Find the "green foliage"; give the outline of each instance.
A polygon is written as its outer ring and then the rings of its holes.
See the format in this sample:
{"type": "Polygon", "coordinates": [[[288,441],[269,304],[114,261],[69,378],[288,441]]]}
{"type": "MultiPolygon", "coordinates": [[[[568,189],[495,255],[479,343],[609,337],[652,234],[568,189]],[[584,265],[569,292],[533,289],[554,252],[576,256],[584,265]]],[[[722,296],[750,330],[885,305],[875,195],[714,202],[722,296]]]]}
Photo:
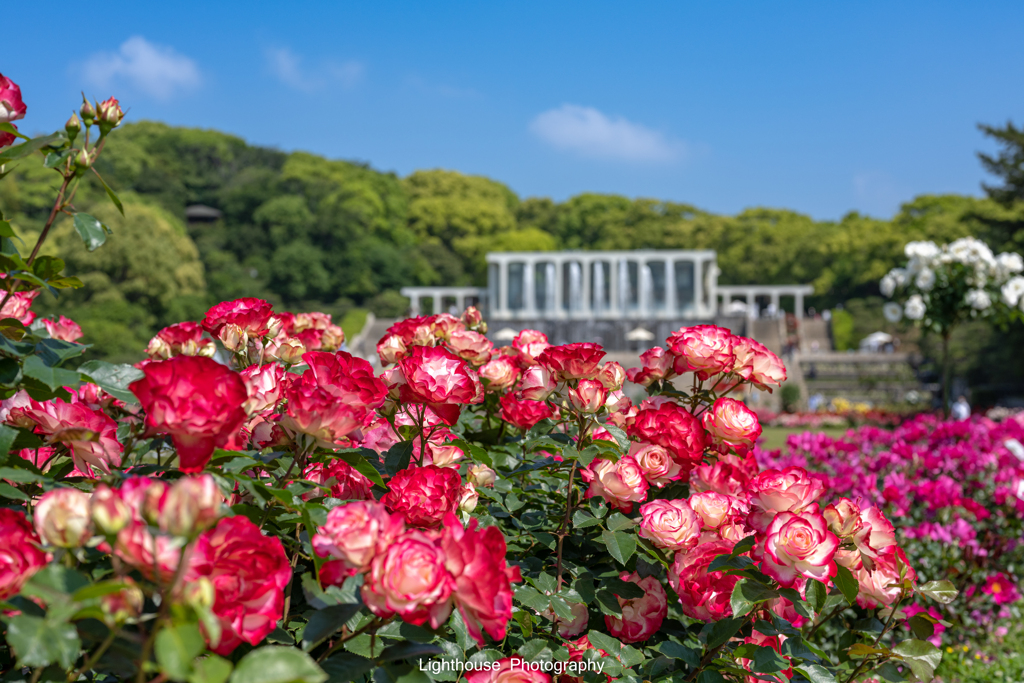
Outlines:
{"type": "Polygon", "coordinates": [[[995,140],[1001,147],[999,154],[995,156],[979,153],[979,157],[983,165],[988,172],[1001,178],[1003,182],[1002,186],[982,185],[989,196],[997,201],[1006,204],[1024,200],[1024,127],[1018,128],[1008,121],[1005,127],[999,128],[982,124],[978,127],[987,135],[995,140]]]}
{"type": "Polygon", "coordinates": [[[832,311],[832,317],[831,326],[833,341],[836,350],[844,351],[856,348],[856,341],[854,337],[855,322],[852,314],[844,309],[837,309],[832,311]]]}

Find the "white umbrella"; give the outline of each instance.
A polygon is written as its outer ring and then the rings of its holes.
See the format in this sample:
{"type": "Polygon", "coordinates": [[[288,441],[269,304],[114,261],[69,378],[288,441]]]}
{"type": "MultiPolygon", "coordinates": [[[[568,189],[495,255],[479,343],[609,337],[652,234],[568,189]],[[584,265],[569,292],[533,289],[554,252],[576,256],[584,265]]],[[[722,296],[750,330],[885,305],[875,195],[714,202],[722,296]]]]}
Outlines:
{"type": "Polygon", "coordinates": [[[655,339],[655,335],[651,332],[643,328],[639,327],[630,331],[625,335],[627,340],[632,341],[649,341],[655,339]]]}

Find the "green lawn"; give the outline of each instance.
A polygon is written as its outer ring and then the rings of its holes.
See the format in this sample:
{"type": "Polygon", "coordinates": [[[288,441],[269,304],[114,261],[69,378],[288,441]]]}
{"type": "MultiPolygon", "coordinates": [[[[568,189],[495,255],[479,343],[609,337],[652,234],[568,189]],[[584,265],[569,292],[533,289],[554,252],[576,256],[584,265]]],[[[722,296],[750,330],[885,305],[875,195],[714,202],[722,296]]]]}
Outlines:
{"type": "Polygon", "coordinates": [[[848,429],[844,427],[823,427],[819,428],[805,427],[763,427],[762,435],[758,443],[763,449],[770,450],[780,449],[784,447],[788,436],[792,434],[798,434],[809,431],[820,432],[824,433],[833,438],[844,436],[848,429]]]}
{"type": "Polygon", "coordinates": [[[339,323],[343,330],[347,340],[353,339],[362,329],[367,319],[367,310],[358,308],[351,308],[344,316],[340,323],[339,323]]]}

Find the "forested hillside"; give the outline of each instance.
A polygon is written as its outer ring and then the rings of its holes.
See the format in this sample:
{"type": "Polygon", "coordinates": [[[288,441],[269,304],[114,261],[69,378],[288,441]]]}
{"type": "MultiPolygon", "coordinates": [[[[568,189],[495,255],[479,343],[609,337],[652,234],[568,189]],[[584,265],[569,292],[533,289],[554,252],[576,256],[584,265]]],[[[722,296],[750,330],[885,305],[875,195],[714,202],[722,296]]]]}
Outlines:
{"type": "MultiPolygon", "coordinates": [[[[494,250],[712,248],[718,251],[723,283],[813,282],[817,294],[808,304],[823,308],[876,295],[878,279],[893,266],[907,240],[927,238],[943,242],[970,233],[987,239],[995,248],[1021,248],[1020,238],[999,226],[1021,224],[1024,210],[1007,208],[991,200],[957,196],[921,196],[907,203],[891,222],[851,213],[837,222],[819,221],[787,209],[753,208],[734,216],[716,215],[687,204],[584,193],[559,204],[544,198],[521,198],[499,181],[445,170],[419,171],[405,178],[361,164],[252,146],[222,132],[168,127],[156,122],[123,125],[111,138],[98,168],[125,201],[125,218],[102,199],[102,188],[91,179],[80,190],[75,203],[104,220],[115,233],[102,249],[86,254],[68,241],[75,237],[67,220],[48,247],[68,261],[68,271],[88,283],[85,289],[66,294],[88,340],[109,356],[134,357],[156,329],[169,322],[197,317],[214,301],[256,295],[295,311],[317,309],[339,316],[358,306],[386,316],[404,312],[405,302],[396,290],[408,284],[484,284],[484,254],[494,250]],[[187,223],[184,210],[195,203],[221,210],[221,221],[187,223]]],[[[25,238],[41,227],[53,196],[55,173],[25,162],[0,187],[0,207],[25,238]]],[[[54,304],[44,294],[36,305],[42,312],[54,304]]]]}

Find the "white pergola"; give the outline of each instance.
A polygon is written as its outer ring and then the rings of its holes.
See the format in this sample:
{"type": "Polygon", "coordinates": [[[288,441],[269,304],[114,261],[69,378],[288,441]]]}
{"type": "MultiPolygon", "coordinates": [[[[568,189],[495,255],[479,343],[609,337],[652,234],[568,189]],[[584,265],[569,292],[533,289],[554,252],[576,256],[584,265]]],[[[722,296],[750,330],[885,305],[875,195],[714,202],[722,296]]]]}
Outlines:
{"type": "Polygon", "coordinates": [[[758,317],[756,301],[758,297],[767,297],[773,310],[780,311],[780,300],[782,296],[794,296],[794,312],[797,319],[802,319],[804,314],[804,297],[813,294],[814,288],[810,285],[717,285],[717,295],[720,299],[719,310],[723,309],[736,297],[744,297],[747,317],[751,319],[758,317]]]}
{"type": "Polygon", "coordinates": [[[478,305],[486,291],[478,287],[404,287],[399,291],[402,295],[410,299],[410,307],[412,316],[418,316],[426,313],[422,309],[423,299],[430,299],[432,304],[430,314],[437,314],[447,310],[444,306],[445,300],[450,300],[457,311],[461,312],[469,305],[478,305]]]}

